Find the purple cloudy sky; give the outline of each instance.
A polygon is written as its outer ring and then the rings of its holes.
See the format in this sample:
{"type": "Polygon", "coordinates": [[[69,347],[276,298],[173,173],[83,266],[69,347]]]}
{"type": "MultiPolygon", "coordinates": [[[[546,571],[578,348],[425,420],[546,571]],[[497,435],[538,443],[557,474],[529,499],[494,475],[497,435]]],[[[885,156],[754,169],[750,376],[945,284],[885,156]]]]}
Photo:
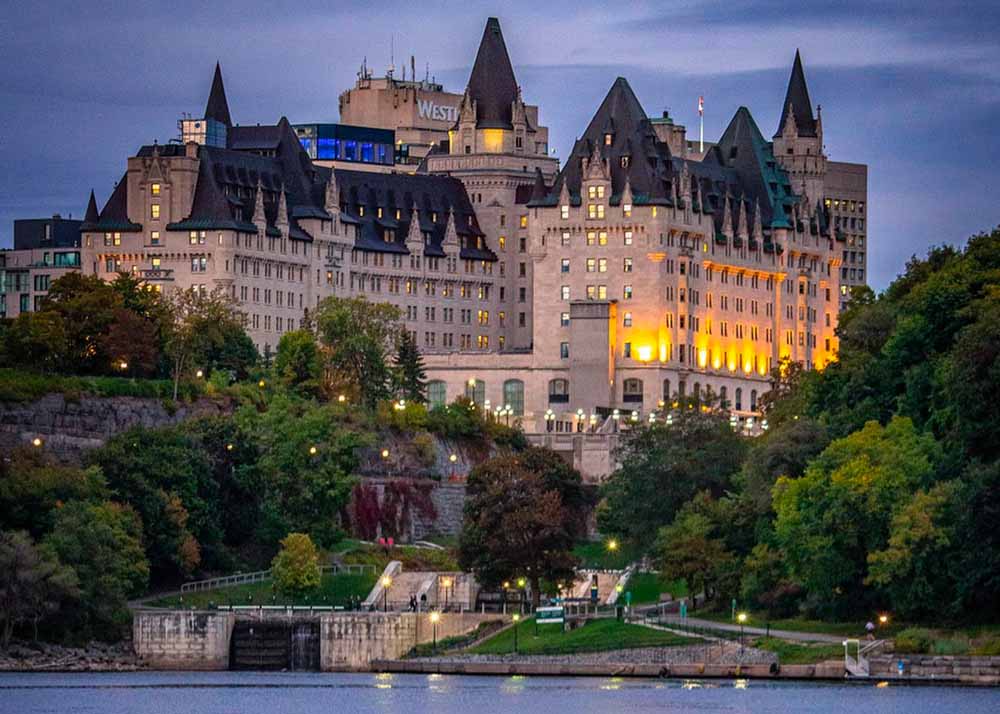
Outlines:
{"type": "Polygon", "coordinates": [[[0,10],[0,246],[10,246],[13,218],[81,214],[91,186],[102,204],[139,145],[173,139],[181,112],[202,113],[215,61],[221,60],[234,122],[271,124],[284,114],[293,122],[337,120],[337,94],[352,84],[363,55],[376,71],[388,64],[390,37],[394,35],[397,65],[412,54],[453,92],[463,89],[487,15],[498,14],[526,101],[539,104],[555,148],[563,158],[618,74],[627,77],[650,116],[669,108],[675,118],[697,132],[696,96],[706,96],[706,138],[717,138],[739,105],[748,105],[766,137],[774,133],[794,51],[800,46],[813,102],[822,104],[827,152],[832,159],[869,163],[870,277],[874,287],[883,289],[911,255],[939,242],[958,242],[1000,223],[1000,193],[996,185],[1000,153],[1000,5],[995,2],[934,2],[725,0],[619,3],[551,2],[499,3],[272,1],[264,3],[215,1],[49,2],[5,2],[0,10]]]}

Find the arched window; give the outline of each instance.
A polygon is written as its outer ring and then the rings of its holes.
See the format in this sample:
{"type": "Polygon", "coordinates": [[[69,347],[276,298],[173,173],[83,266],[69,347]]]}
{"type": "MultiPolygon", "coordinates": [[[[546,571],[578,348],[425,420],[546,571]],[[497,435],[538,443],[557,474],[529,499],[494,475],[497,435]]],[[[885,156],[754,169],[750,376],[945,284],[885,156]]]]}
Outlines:
{"type": "Polygon", "coordinates": [[[740,411],[742,410],[742,391],[740,387],[735,390],[735,410],[740,411]]]}
{"type": "Polygon", "coordinates": [[[503,397],[505,406],[510,406],[514,415],[521,416],[524,412],[524,384],[522,380],[514,379],[503,382],[503,397]]]}
{"type": "Polygon", "coordinates": [[[700,383],[696,382],[693,385],[692,397],[696,401],[700,401],[701,395],[700,383]]]}
{"type": "Polygon", "coordinates": [[[446,386],[445,382],[440,380],[434,380],[427,383],[427,392],[428,406],[432,409],[436,407],[445,405],[447,403],[446,386]]]}
{"type": "Polygon", "coordinates": [[[671,385],[669,379],[663,380],[663,385],[662,398],[665,402],[669,402],[671,397],[671,393],[670,389],[671,385]]]}
{"type": "Polygon", "coordinates": [[[757,390],[751,390],[750,397],[750,411],[757,411],[757,390]]]}
{"type": "Polygon", "coordinates": [[[727,393],[727,389],[725,386],[721,386],[719,394],[720,402],[720,407],[723,409],[728,409],[727,393]]]}
{"type": "Polygon", "coordinates": [[[477,379],[470,379],[466,384],[465,397],[481,408],[484,406],[485,398],[485,382],[477,379]]]}
{"type": "Polygon", "coordinates": [[[632,378],[623,380],[623,401],[628,402],[642,402],[643,398],[643,384],[642,380],[632,378]]]}
{"type": "Polygon", "coordinates": [[[679,380],[678,385],[678,399],[683,400],[686,394],[686,382],[683,380],[679,380]]]}
{"type": "Polygon", "coordinates": [[[552,403],[567,403],[569,400],[569,381],[565,379],[551,379],[549,382],[548,392],[549,396],[548,402],[552,403]]]}

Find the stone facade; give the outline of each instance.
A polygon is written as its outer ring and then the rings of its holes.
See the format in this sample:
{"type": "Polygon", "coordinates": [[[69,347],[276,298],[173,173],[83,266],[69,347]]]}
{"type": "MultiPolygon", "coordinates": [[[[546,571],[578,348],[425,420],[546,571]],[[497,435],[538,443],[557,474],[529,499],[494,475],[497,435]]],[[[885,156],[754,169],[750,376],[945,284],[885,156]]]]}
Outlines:
{"type": "Polygon", "coordinates": [[[168,670],[229,670],[230,640],[236,618],[233,613],[212,611],[162,611],[140,610],[133,614],[133,646],[141,663],[152,668],[168,670]]]}

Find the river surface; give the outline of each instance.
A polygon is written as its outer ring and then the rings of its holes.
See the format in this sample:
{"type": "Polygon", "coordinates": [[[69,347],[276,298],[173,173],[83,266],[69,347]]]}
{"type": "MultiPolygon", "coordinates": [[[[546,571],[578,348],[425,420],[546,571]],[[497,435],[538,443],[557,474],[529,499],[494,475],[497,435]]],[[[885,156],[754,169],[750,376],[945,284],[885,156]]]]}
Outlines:
{"type": "Polygon", "coordinates": [[[968,714],[1000,711],[1000,689],[860,683],[767,682],[748,680],[667,680],[600,678],[493,677],[428,675],[273,673],[234,672],[223,673],[0,674],[0,710],[3,714],[78,713],[109,714],[341,714],[369,712],[383,713],[486,714],[511,711],[520,714],[615,714],[619,712],[692,712],[702,714],[849,712],[853,714],[968,714]]]}

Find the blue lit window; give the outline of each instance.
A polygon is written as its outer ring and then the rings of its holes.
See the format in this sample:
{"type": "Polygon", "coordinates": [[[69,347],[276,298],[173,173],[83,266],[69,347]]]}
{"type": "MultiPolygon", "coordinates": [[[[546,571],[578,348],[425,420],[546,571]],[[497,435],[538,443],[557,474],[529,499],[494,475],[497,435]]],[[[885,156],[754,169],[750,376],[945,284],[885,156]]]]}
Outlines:
{"type": "Polygon", "coordinates": [[[340,141],[338,139],[320,138],[317,141],[317,159],[324,160],[332,160],[338,158],[340,141]]]}
{"type": "Polygon", "coordinates": [[[379,143],[377,146],[378,157],[377,162],[380,164],[387,164],[392,163],[387,160],[387,145],[379,143]]]}
{"type": "Polygon", "coordinates": [[[374,155],[373,144],[370,142],[363,142],[361,145],[361,161],[364,162],[370,163],[374,161],[374,155]]]}
{"type": "Polygon", "coordinates": [[[300,142],[303,148],[310,157],[315,158],[316,156],[314,152],[312,139],[305,137],[300,137],[300,142]]]}
{"type": "Polygon", "coordinates": [[[353,140],[346,140],[343,145],[343,153],[342,158],[346,160],[353,161],[357,160],[357,142],[353,140]]]}

